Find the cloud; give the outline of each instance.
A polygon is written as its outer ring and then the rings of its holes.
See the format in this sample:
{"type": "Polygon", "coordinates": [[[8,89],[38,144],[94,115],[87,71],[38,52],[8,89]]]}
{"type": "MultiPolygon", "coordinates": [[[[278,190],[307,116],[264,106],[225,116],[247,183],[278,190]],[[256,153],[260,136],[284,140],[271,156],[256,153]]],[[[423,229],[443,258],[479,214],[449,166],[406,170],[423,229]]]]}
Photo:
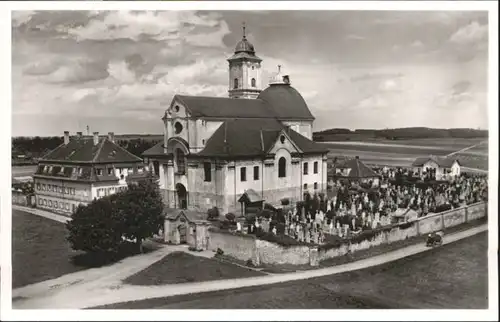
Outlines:
{"type": "Polygon", "coordinates": [[[351,40],[362,40],[366,39],[365,37],[354,34],[350,34],[346,36],[346,39],[351,40]]]}
{"type": "Polygon", "coordinates": [[[40,11],[13,15],[12,57],[13,113],[16,119],[14,133],[35,130],[20,122],[21,116],[60,121],[50,121],[53,127],[79,120],[84,123],[107,125],[101,131],[132,132],[161,126],[160,118],[175,93],[227,97],[228,83],[228,59],[241,35],[241,21],[247,21],[249,29],[248,37],[256,47],[258,56],[263,58],[262,86],[267,87],[268,78],[281,64],[285,72],[291,75],[292,85],[300,92],[316,117],[315,130],[333,126],[364,127],[435,126],[448,127],[469,122],[483,126],[488,122],[483,112],[487,85],[487,61],[478,55],[485,40],[464,46],[450,40],[453,34],[474,35],[458,31],[475,21],[481,26],[488,22],[477,15],[447,15],[440,17],[431,12],[418,15],[396,12],[336,12],[334,20],[329,12],[265,12],[259,13],[231,11],[210,12],[40,11]],[[467,119],[446,115],[457,101],[462,115],[467,115],[467,119]],[[386,24],[374,24],[375,17],[385,20],[386,24]]]}
{"type": "Polygon", "coordinates": [[[23,69],[23,73],[26,75],[32,75],[36,76],[41,75],[48,75],[54,72],[58,69],[58,63],[57,61],[54,57],[53,59],[49,59],[41,61],[33,62],[28,65],[23,69]]]}
{"type": "Polygon", "coordinates": [[[452,89],[453,93],[458,95],[459,94],[466,92],[471,86],[471,82],[469,81],[460,81],[453,85],[452,89]]]}
{"type": "Polygon", "coordinates": [[[11,16],[12,14],[12,26],[14,27],[18,27],[29,22],[35,13],[35,11],[31,10],[23,10],[21,11],[12,11],[11,16]]]}
{"type": "Polygon", "coordinates": [[[369,81],[374,80],[384,80],[390,78],[400,78],[404,76],[401,72],[397,73],[379,73],[369,72],[363,74],[350,77],[350,81],[353,82],[369,81]]]}
{"type": "Polygon", "coordinates": [[[410,46],[414,48],[420,48],[424,47],[423,43],[421,41],[417,40],[413,42],[410,46]]]}
{"type": "Polygon", "coordinates": [[[461,28],[451,35],[450,40],[453,43],[461,45],[468,45],[473,44],[487,40],[488,30],[488,26],[479,24],[477,21],[474,21],[469,24],[461,28]]]}
{"type": "Polygon", "coordinates": [[[116,39],[130,39],[136,41],[140,41],[144,39],[152,39],[158,41],[164,41],[180,39],[184,39],[188,42],[198,46],[222,46],[221,38],[229,32],[227,25],[219,20],[218,15],[198,15],[194,12],[188,11],[110,11],[101,19],[93,19],[86,25],[66,30],[69,35],[74,37],[78,40],[98,40],[102,41],[116,39]]]}

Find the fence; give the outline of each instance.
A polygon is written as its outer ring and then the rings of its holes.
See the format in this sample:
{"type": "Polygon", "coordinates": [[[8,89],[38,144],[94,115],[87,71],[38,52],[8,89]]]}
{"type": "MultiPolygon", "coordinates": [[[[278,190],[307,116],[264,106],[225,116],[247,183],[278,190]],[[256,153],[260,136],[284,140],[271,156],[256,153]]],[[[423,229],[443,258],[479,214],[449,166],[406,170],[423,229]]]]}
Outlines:
{"type": "Polygon", "coordinates": [[[303,246],[285,246],[258,239],[252,235],[244,235],[240,233],[233,233],[222,231],[210,231],[209,249],[214,250],[221,249],[227,255],[243,261],[251,260],[255,265],[264,264],[290,264],[299,265],[308,264],[314,266],[318,265],[320,261],[341,256],[383,244],[387,244],[455,226],[487,216],[487,202],[478,203],[447,211],[422,217],[412,222],[403,223],[376,231],[370,238],[357,242],[348,241],[333,245],[323,245],[319,247],[303,246]]]}

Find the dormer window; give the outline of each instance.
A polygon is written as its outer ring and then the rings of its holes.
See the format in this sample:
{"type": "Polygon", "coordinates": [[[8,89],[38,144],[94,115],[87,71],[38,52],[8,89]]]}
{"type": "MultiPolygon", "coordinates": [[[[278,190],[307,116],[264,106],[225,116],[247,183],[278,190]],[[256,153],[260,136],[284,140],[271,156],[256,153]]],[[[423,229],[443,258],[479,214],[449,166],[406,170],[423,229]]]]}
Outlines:
{"type": "Polygon", "coordinates": [[[109,168],[107,169],[108,175],[112,175],[113,171],[113,168],[109,168]]]}
{"type": "Polygon", "coordinates": [[[103,170],[101,169],[97,169],[97,175],[100,176],[103,174],[103,170]]]}

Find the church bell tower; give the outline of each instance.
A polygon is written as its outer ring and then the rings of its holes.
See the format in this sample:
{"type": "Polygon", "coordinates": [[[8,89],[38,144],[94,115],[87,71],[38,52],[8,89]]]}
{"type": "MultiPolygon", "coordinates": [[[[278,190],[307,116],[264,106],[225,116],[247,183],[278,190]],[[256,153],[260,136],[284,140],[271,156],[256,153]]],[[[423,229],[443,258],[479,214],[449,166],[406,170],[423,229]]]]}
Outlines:
{"type": "Polygon", "coordinates": [[[261,70],[261,65],[262,59],[256,56],[254,46],[246,39],[246,28],[243,23],[243,38],[236,46],[233,56],[228,59],[229,65],[229,88],[228,92],[230,98],[257,98],[262,89],[261,70]]]}

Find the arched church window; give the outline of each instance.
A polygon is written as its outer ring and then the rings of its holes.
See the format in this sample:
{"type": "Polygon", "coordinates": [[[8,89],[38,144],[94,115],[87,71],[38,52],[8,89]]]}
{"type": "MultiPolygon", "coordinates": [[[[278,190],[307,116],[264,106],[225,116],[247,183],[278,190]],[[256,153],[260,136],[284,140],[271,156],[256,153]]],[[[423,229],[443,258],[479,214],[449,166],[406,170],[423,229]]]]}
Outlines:
{"type": "Polygon", "coordinates": [[[185,174],[185,156],[183,151],[179,148],[177,148],[176,151],[175,155],[175,159],[177,170],[177,174],[185,174]]]}
{"type": "Polygon", "coordinates": [[[256,82],[255,78],[252,78],[251,81],[251,85],[252,87],[256,87],[256,82]]]}
{"type": "Polygon", "coordinates": [[[278,162],[278,175],[280,178],[285,177],[286,177],[286,159],[283,157],[281,157],[278,162]]]}
{"type": "Polygon", "coordinates": [[[236,77],[234,80],[234,89],[237,89],[239,87],[238,80],[236,77]]]}
{"type": "Polygon", "coordinates": [[[176,122],[174,126],[175,130],[175,134],[178,134],[182,132],[183,128],[182,124],[180,122],[176,122]]]}

